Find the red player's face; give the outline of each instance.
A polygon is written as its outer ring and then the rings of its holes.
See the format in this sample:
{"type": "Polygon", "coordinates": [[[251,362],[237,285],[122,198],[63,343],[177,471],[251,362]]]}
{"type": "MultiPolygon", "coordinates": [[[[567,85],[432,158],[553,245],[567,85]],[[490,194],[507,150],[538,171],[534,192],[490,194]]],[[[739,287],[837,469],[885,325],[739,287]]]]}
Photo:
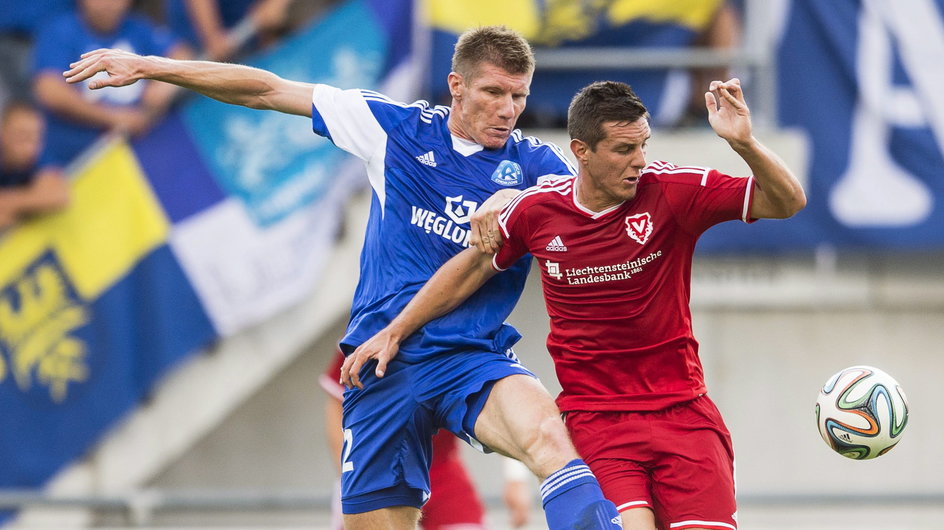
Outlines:
{"type": "Polygon", "coordinates": [[[587,144],[579,140],[572,140],[572,148],[579,162],[580,170],[578,183],[579,199],[584,206],[598,212],[634,198],[641,170],[646,166],[646,145],[651,133],[647,118],[641,118],[634,122],[607,122],[602,125],[606,136],[591,150],[587,144]]]}
{"type": "Polygon", "coordinates": [[[525,107],[531,80],[531,74],[512,74],[501,68],[490,63],[482,63],[473,77],[465,78],[456,72],[450,73],[448,81],[453,98],[453,112],[450,117],[449,126],[452,133],[461,138],[473,141],[487,148],[494,149],[502,147],[508,139],[518,118],[525,107]]]}

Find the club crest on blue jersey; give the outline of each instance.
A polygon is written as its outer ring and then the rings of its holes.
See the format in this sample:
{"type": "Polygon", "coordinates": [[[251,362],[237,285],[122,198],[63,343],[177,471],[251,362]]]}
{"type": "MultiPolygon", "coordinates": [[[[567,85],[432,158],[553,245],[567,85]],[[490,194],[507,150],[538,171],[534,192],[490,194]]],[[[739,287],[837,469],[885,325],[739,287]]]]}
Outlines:
{"type": "Polygon", "coordinates": [[[523,173],[521,167],[518,163],[508,160],[503,160],[498,166],[491,176],[492,181],[502,186],[511,186],[520,185],[523,181],[523,173]]]}
{"type": "Polygon", "coordinates": [[[478,206],[476,202],[468,200],[463,200],[462,194],[454,197],[446,197],[445,213],[456,223],[460,224],[464,224],[469,222],[472,215],[476,210],[478,206]]]}

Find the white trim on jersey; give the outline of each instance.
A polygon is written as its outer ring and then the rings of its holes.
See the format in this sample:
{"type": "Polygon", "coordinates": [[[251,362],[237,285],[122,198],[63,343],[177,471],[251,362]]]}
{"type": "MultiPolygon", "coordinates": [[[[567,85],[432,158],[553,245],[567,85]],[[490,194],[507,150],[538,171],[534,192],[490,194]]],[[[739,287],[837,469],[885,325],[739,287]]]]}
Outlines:
{"type": "Polygon", "coordinates": [[[335,145],[365,161],[369,181],[377,196],[380,204],[380,211],[384,212],[385,198],[385,162],[387,135],[367,105],[368,99],[389,102],[388,98],[375,97],[367,92],[355,89],[343,90],[328,85],[316,84],[312,94],[312,103],[324,121],[335,145]]]}
{"type": "Polygon", "coordinates": [[[635,501],[627,502],[616,507],[616,511],[621,512],[629,508],[644,507],[650,507],[650,502],[643,500],[635,501]]]}
{"type": "Polygon", "coordinates": [[[702,168],[704,169],[700,183],[700,186],[705,187],[707,183],[708,175],[710,173],[710,169],[708,168],[702,168]]]}
{"type": "Polygon", "coordinates": [[[427,124],[431,124],[433,117],[437,115],[446,120],[450,110],[448,107],[440,106],[436,106],[432,108],[429,108],[427,103],[424,100],[423,102],[427,106],[421,113],[420,120],[427,124]]]}
{"type": "Polygon", "coordinates": [[[747,184],[745,191],[744,201],[742,211],[741,220],[745,222],[750,221],[748,216],[751,204],[751,198],[754,185],[754,176],[750,176],[746,178],[747,184]]]}
{"type": "Polygon", "coordinates": [[[384,94],[372,90],[366,89],[360,89],[361,94],[363,95],[364,99],[380,101],[405,107],[406,105],[400,102],[395,101],[390,98],[384,94]]]}
{"type": "Polygon", "coordinates": [[[433,117],[437,115],[445,119],[449,113],[449,107],[441,106],[436,106],[431,108],[429,103],[424,100],[418,100],[410,104],[407,104],[390,99],[388,96],[374,91],[361,89],[366,101],[375,101],[398,106],[402,108],[409,108],[414,107],[421,110],[420,118],[424,123],[431,124],[433,117]]]}
{"type": "Polygon", "coordinates": [[[499,215],[498,222],[504,236],[509,237],[506,223],[511,214],[524,198],[539,193],[556,192],[562,195],[568,194],[575,177],[562,177],[564,178],[553,180],[549,180],[536,186],[527,189],[515,196],[502,210],[499,215]]]}
{"type": "Polygon", "coordinates": [[[677,528],[685,526],[693,526],[713,528],[736,530],[738,529],[733,525],[721,522],[694,520],[689,520],[670,524],[668,528],[677,528]]]}
{"type": "Polygon", "coordinates": [[[496,260],[497,256],[497,253],[492,255],[492,265],[493,269],[499,272],[503,272],[508,269],[506,269],[499,267],[496,260]]]}
{"type": "Polygon", "coordinates": [[[667,174],[694,173],[700,173],[703,175],[702,180],[702,185],[705,185],[707,176],[711,169],[703,166],[680,166],[664,161],[658,160],[650,163],[642,170],[643,173],[648,172],[657,172],[667,174]]]}
{"type": "Polygon", "coordinates": [[[591,218],[595,220],[600,218],[621,207],[625,202],[625,200],[600,212],[596,212],[580,204],[578,200],[576,190],[572,194],[572,201],[575,207],[591,216],[591,218]]]}
{"type": "Polygon", "coordinates": [[[471,156],[479,152],[484,150],[484,146],[473,141],[464,139],[459,137],[454,134],[450,133],[453,150],[465,157],[471,156]]]}

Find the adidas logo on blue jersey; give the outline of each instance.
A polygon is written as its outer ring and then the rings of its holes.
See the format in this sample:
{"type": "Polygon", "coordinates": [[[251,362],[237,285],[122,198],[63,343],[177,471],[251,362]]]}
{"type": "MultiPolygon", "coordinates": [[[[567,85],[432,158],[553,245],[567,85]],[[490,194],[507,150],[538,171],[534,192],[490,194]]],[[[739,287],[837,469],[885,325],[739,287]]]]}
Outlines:
{"type": "Polygon", "coordinates": [[[432,167],[436,167],[437,163],[435,159],[433,151],[429,151],[429,152],[415,157],[419,162],[425,165],[432,167]]]}
{"type": "Polygon", "coordinates": [[[546,251],[566,252],[567,248],[564,244],[560,236],[555,236],[548,244],[546,247],[546,251]]]}

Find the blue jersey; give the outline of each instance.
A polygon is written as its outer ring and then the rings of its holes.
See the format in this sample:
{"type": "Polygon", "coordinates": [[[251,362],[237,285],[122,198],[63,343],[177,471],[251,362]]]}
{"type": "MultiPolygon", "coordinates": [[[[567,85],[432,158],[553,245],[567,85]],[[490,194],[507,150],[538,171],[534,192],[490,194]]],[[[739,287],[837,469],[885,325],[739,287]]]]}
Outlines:
{"type": "MultiPolygon", "coordinates": [[[[360,279],[353,300],[351,318],[342,346],[348,351],[370,338],[397,315],[439,267],[469,244],[471,215],[489,196],[504,188],[525,189],[547,176],[574,174],[574,169],[556,146],[525,137],[517,129],[502,149],[490,149],[452,136],[447,125],[450,109],[442,106],[431,107],[422,101],[408,105],[397,103],[375,92],[360,90],[342,90],[319,84],[313,92],[313,129],[339,147],[365,161],[373,195],[365,240],[360,261],[360,279]]],[[[400,345],[399,361],[416,362],[438,354],[474,350],[506,353],[520,336],[514,328],[504,322],[520,296],[530,264],[528,255],[490,281],[454,311],[427,324],[400,345]]]]}

